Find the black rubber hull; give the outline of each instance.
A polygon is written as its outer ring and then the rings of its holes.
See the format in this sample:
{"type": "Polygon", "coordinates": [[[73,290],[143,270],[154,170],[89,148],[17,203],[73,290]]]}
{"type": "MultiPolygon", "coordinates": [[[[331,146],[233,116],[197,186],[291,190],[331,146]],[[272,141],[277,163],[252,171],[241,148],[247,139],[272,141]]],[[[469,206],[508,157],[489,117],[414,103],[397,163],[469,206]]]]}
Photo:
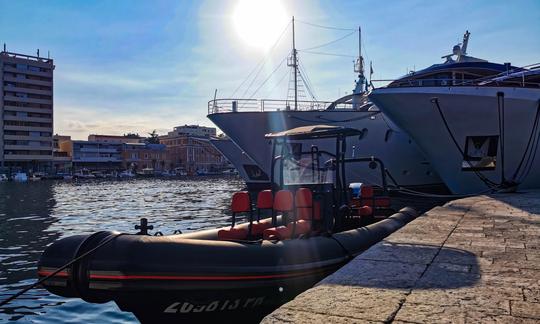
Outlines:
{"type": "MultiPolygon", "coordinates": [[[[122,310],[132,312],[143,322],[168,321],[211,321],[232,318],[236,321],[256,321],[269,312],[293,298],[342,266],[352,258],[404,225],[415,217],[413,210],[403,210],[389,218],[372,225],[328,236],[272,242],[245,243],[214,240],[217,230],[181,235],[158,237],[134,235],[121,235],[114,238],[109,243],[54,277],[46,281],[45,286],[51,293],[67,297],[77,297],[96,303],[115,301],[122,310]]],[[[39,261],[39,275],[43,277],[117,233],[99,232],[89,236],[74,236],[63,239],[49,246],[39,261]]]]}

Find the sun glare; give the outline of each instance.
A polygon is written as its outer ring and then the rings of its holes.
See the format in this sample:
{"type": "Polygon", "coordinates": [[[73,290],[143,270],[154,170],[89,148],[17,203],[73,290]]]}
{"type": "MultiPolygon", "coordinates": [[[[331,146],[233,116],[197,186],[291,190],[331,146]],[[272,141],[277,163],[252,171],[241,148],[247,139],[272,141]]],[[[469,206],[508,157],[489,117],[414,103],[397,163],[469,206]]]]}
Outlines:
{"type": "Polygon", "coordinates": [[[232,18],[235,29],[240,39],[248,45],[256,48],[265,50],[274,44],[289,19],[285,9],[280,0],[239,0],[234,10],[232,18]]]}

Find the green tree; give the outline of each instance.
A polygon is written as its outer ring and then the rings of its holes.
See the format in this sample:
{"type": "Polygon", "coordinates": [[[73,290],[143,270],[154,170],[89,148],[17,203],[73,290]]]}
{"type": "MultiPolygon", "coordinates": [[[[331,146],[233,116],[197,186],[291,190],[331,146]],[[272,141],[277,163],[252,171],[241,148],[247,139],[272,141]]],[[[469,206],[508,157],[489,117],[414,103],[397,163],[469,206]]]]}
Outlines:
{"type": "Polygon", "coordinates": [[[149,137],[146,140],[147,143],[152,144],[159,144],[159,136],[156,131],[157,130],[154,130],[150,133],[148,133],[149,137]]]}

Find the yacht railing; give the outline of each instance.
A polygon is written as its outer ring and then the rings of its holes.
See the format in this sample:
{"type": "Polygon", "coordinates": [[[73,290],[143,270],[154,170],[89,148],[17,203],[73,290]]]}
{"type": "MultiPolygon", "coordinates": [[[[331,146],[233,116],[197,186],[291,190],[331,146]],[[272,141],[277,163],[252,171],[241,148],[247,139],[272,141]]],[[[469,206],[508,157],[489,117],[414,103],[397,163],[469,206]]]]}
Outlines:
{"type": "Polygon", "coordinates": [[[353,104],[349,102],[344,102],[340,103],[324,101],[297,101],[296,108],[294,100],[261,99],[216,99],[208,102],[208,114],[238,112],[257,112],[280,111],[292,111],[296,110],[301,111],[325,110],[330,108],[337,109],[353,109],[353,104]]]}
{"type": "Polygon", "coordinates": [[[540,71],[540,62],[522,67],[509,70],[496,75],[489,76],[485,76],[473,79],[441,78],[414,78],[414,74],[411,74],[409,78],[393,79],[383,79],[371,80],[372,83],[382,82],[389,83],[384,86],[393,88],[396,87],[417,87],[446,86],[450,87],[455,86],[487,86],[491,85],[515,87],[540,88],[540,81],[535,81],[527,80],[527,76],[537,75],[540,71]]]}

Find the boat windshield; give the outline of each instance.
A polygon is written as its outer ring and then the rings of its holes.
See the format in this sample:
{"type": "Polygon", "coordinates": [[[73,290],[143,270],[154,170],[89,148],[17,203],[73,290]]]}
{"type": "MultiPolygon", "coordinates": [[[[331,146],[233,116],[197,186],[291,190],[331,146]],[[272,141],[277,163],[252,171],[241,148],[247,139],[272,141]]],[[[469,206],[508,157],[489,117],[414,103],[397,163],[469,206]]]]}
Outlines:
{"type": "MultiPolygon", "coordinates": [[[[321,156],[321,158],[315,160],[310,157],[304,157],[300,159],[296,159],[293,157],[284,158],[282,162],[283,182],[284,185],[305,185],[326,184],[330,184],[334,183],[335,169],[335,160],[331,158],[325,159],[321,156]]],[[[278,164],[276,167],[280,167],[278,164]]]]}

